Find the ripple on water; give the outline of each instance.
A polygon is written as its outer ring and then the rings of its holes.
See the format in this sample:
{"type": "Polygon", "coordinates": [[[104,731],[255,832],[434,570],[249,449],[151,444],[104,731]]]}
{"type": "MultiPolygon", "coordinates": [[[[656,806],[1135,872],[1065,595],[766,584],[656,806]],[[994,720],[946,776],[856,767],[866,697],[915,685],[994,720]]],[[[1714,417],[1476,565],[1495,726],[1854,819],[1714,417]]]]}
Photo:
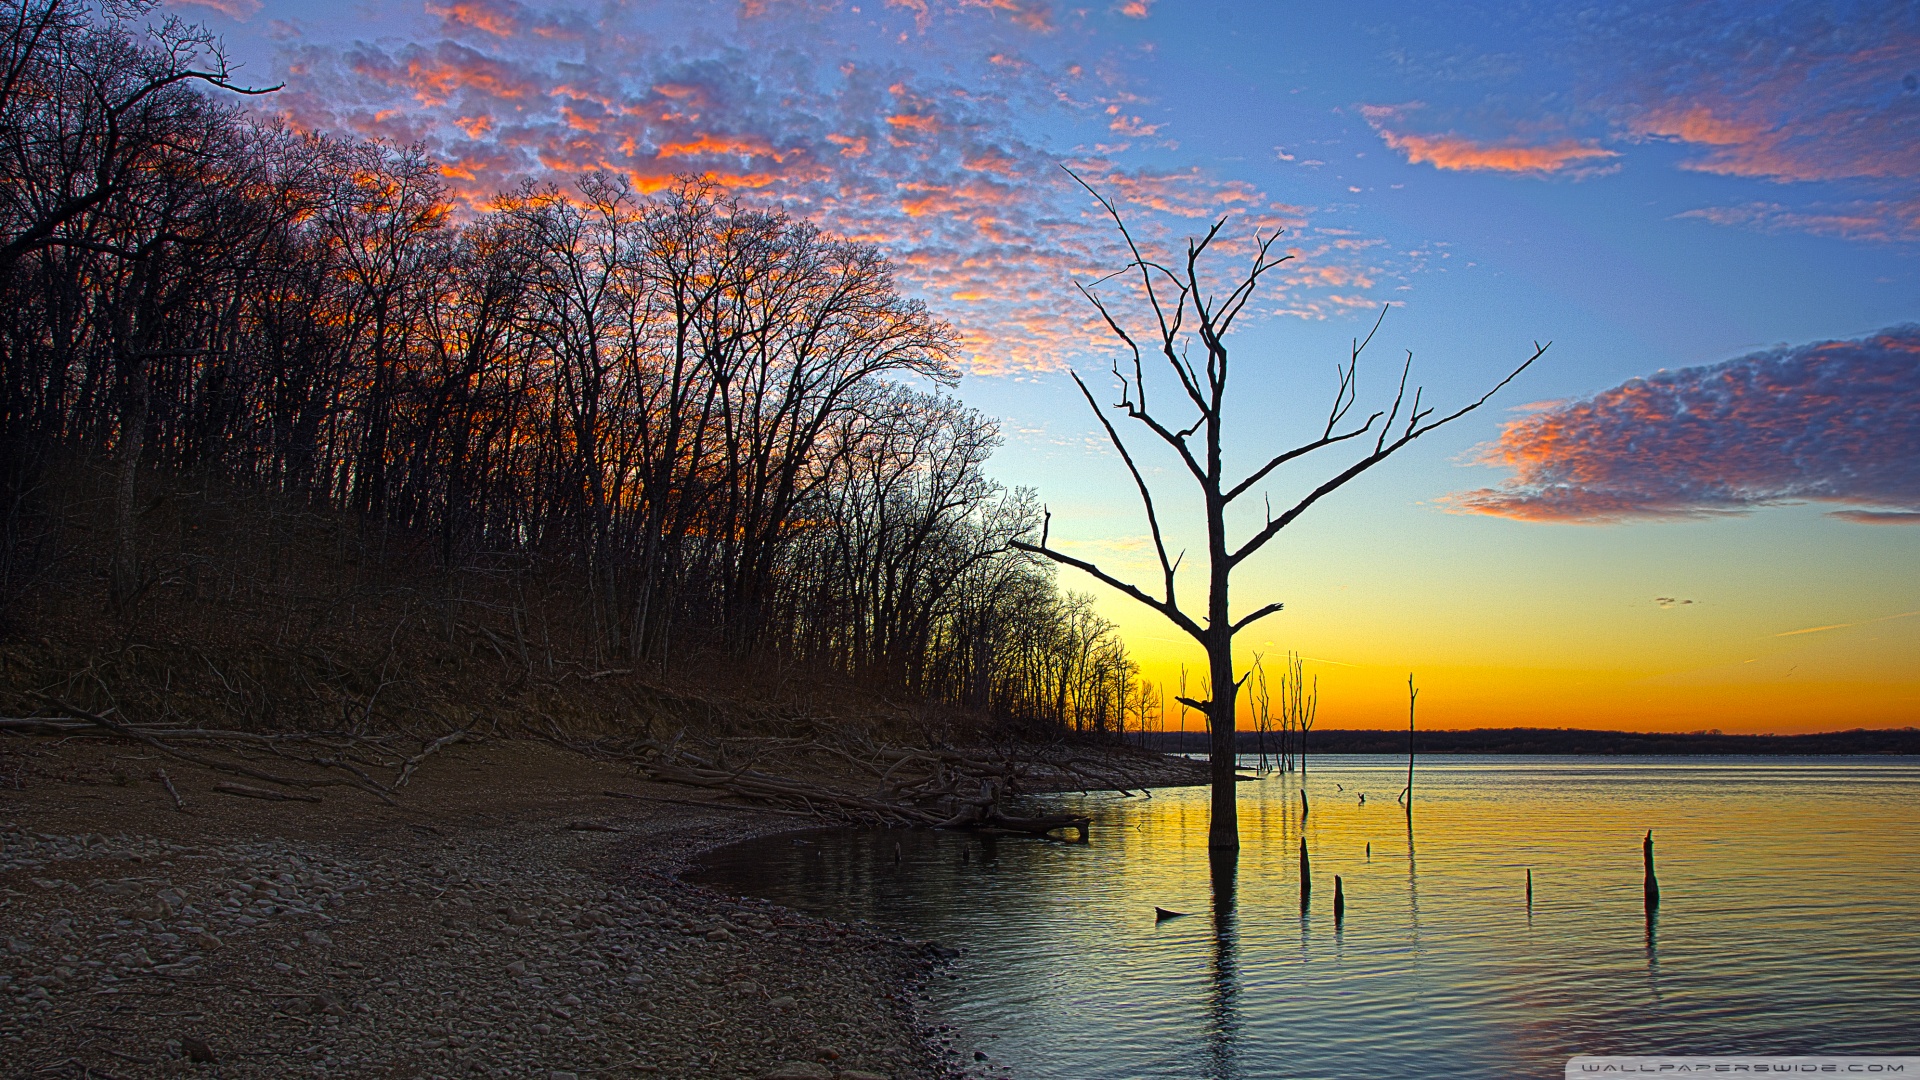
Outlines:
{"type": "Polygon", "coordinates": [[[935,980],[933,1006],[963,1045],[1030,1078],[1420,1075],[1551,1076],[1576,1052],[1912,1052],[1920,989],[1920,760],[1909,758],[1422,758],[1412,833],[1394,798],[1404,783],[1404,758],[1318,758],[1306,780],[1280,776],[1241,786],[1242,851],[1225,864],[1209,859],[1204,790],[1160,791],[1152,800],[1099,795],[1052,799],[1096,819],[1089,845],[918,832],[823,831],[805,845],[775,836],[720,850],[698,878],[839,919],[864,918],[969,949],[956,980],[935,980]],[[1654,830],[1663,903],[1652,922],[1643,915],[1640,839],[1654,830]],[[1301,913],[1298,847],[1304,837],[1312,858],[1312,903],[1301,913]],[[1335,873],[1344,879],[1348,918],[1336,927],[1330,909],[1335,873]],[[1194,914],[1155,923],[1155,904],[1194,914]],[[1304,781],[1313,811],[1301,819],[1298,791],[1304,781]],[[1523,887],[1530,867],[1536,887],[1530,914],[1523,887]]]}

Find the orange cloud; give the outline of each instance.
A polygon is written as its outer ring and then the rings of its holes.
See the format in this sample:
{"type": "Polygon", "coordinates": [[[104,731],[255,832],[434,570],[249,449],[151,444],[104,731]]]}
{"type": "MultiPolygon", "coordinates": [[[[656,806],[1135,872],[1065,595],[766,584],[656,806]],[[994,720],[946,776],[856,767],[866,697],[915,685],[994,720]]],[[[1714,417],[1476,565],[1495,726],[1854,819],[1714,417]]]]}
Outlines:
{"type": "Polygon", "coordinates": [[[660,145],[656,156],[661,159],[692,157],[708,155],[726,155],[770,158],[777,163],[784,163],[786,155],[776,150],[762,138],[751,136],[716,136],[703,133],[690,140],[660,145]]]}
{"type": "Polygon", "coordinates": [[[1451,171],[1489,171],[1519,173],[1551,174],[1575,165],[1618,157],[1617,152],[1569,140],[1546,145],[1485,144],[1453,134],[1434,136],[1396,133],[1380,126],[1379,133],[1388,146],[1404,153],[1411,164],[1430,164],[1439,169],[1451,171]]]}
{"type": "Polygon", "coordinates": [[[517,20],[513,11],[504,5],[485,0],[457,0],[447,4],[426,3],[423,8],[428,14],[440,17],[451,25],[476,29],[500,38],[510,37],[517,31],[517,20]]]}
{"type": "Polygon", "coordinates": [[[413,45],[399,59],[365,48],[356,49],[348,59],[354,72],[383,86],[408,89],[419,104],[430,107],[447,104],[453,96],[463,91],[473,91],[499,98],[517,99],[526,95],[531,87],[528,77],[510,64],[452,41],[443,41],[431,50],[413,45]]]}
{"type": "Polygon", "coordinates": [[[1051,5],[1043,0],[961,0],[961,7],[985,9],[995,13],[1007,15],[1014,24],[1039,33],[1050,33],[1054,28],[1051,5]]]}
{"type": "Polygon", "coordinates": [[[917,135],[928,135],[937,134],[941,128],[940,120],[937,116],[914,114],[896,114],[886,117],[886,122],[895,129],[911,132],[917,135]]]}
{"type": "Polygon", "coordinates": [[[927,0],[885,0],[885,6],[891,8],[898,8],[910,11],[914,14],[916,27],[924,32],[931,23],[931,15],[927,0]]]}
{"type": "Polygon", "coordinates": [[[1671,140],[1703,151],[1681,165],[1688,170],[1785,182],[1856,180],[1895,182],[1908,187],[1920,180],[1920,109],[1914,108],[1914,57],[1920,54],[1920,27],[1914,23],[1910,3],[1863,4],[1846,18],[1834,18],[1818,7],[1780,10],[1766,18],[1732,24],[1708,9],[1677,7],[1664,15],[1654,44],[1632,54],[1624,113],[1627,131],[1640,138],[1671,140]]]}
{"type": "Polygon", "coordinates": [[[990,149],[962,157],[961,167],[972,172],[987,172],[1010,178],[1018,176],[1020,171],[1019,164],[1014,158],[997,150],[990,149]]]}
{"type": "Polygon", "coordinates": [[[1637,134],[1675,138],[1687,142],[1715,146],[1728,146],[1756,141],[1766,134],[1760,126],[1715,117],[1708,107],[1694,106],[1681,111],[1656,113],[1638,119],[1633,126],[1637,134]]]}
{"type": "Polygon", "coordinates": [[[863,136],[855,137],[830,132],[826,137],[828,142],[841,147],[840,155],[844,157],[857,158],[863,156],[867,153],[868,146],[867,139],[863,136]]]}

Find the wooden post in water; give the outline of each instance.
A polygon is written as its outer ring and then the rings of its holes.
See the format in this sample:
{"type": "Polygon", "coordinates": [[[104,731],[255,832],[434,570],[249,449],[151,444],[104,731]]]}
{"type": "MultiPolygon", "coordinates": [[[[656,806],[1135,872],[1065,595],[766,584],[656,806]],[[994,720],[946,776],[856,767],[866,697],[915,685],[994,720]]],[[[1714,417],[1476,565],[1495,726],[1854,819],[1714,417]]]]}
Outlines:
{"type": "Polygon", "coordinates": [[[1300,868],[1300,898],[1301,908],[1304,913],[1307,909],[1309,904],[1311,888],[1311,875],[1309,854],[1303,837],[1300,842],[1299,854],[1300,868]]]}
{"type": "Polygon", "coordinates": [[[1418,692],[1414,684],[1414,676],[1410,672],[1408,681],[1409,691],[1409,731],[1407,784],[1400,798],[1409,817],[1412,811],[1415,750],[1414,738],[1415,726],[1415,707],[1418,692]]]}
{"type": "Polygon", "coordinates": [[[1533,881],[1530,867],[1526,872],[1526,905],[1530,912],[1533,905],[1533,881]]]}
{"type": "Polygon", "coordinates": [[[1333,911],[1336,924],[1340,923],[1344,917],[1345,902],[1344,898],[1343,883],[1341,876],[1335,875],[1335,891],[1333,901],[1333,911]]]}
{"type": "Polygon", "coordinates": [[[1371,851],[1370,840],[1366,845],[1366,858],[1370,863],[1371,851]]]}
{"type": "Polygon", "coordinates": [[[1649,830],[1643,843],[1644,879],[1644,901],[1646,910],[1650,915],[1658,907],[1660,900],[1659,889],[1655,872],[1654,847],[1651,830],[1649,830]]]}
{"type": "Polygon", "coordinates": [[[1309,810],[1308,798],[1303,786],[1300,792],[1300,796],[1302,804],[1302,822],[1308,816],[1309,810]]]}

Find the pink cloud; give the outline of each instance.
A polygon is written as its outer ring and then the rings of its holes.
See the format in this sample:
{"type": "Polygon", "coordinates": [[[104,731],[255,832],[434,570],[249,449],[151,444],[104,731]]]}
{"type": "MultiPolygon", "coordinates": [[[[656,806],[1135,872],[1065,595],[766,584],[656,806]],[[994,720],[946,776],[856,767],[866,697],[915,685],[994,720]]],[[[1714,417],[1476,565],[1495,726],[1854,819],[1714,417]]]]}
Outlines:
{"type": "Polygon", "coordinates": [[[523,97],[535,91],[534,79],[510,63],[452,41],[441,41],[431,48],[411,45],[396,56],[370,48],[355,49],[347,58],[352,70],[363,78],[389,88],[407,90],[419,105],[443,106],[455,98],[473,94],[510,99],[523,97]]]}
{"type": "Polygon", "coordinates": [[[1686,150],[1679,167],[1698,172],[1820,188],[1694,212],[1697,219],[1766,230],[1788,229],[1862,240],[1903,241],[1920,234],[1914,189],[1920,182],[1920,83],[1916,83],[1914,57],[1920,56],[1920,25],[1906,0],[1863,0],[1840,15],[1818,4],[1762,8],[1716,0],[1682,5],[1651,5],[1618,13],[1610,30],[1616,52],[1608,68],[1620,75],[1595,92],[1593,103],[1633,139],[1674,143],[1686,150]]]}
{"type": "Polygon", "coordinates": [[[1478,141],[1457,134],[1424,135],[1392,130],[1387,125],[1401,116],[1403,109],[1390,106],[1363,106],[1360,110],[1388,146],[1403,153],[1410,164],[1429,164],[1446,171],[1485,171],[1545,175],[1618,157],[1615,151],[1573,140],[1561,140],[1547,144],[1493,143],[1478,141]]]}
{"type": "Polygon", "coordinates": [[[170,0],[171,6],[193,6],[214,10],[240,21],[246,21],[259,12],[263,6],[261,0],[170,0]]]}
{"type": "Polygon", "coordinates": [[[987,10],[1007,18],[1015,25],[1031,31],[1046,33],[1054,29],[1053,6],[1045,0],[960,0],[960,6],[987,10]]]}
{"type": "Polygon", "coordinates": [[[1592,523],[1701,516],[1802,500],[1838,504],[1844,520],[1906,524],[1920,517],[1920,325],[1905,325],[1860,340],[1824,342],[1754,354],[1715,365],[1660,372],[1579,401],[1551,404],[1509,423],[1482,462],[1507,467],[1515,474],[1498,486],[1462,493],[1449,500],[1455,510],[1531,521],[1592,523]]]}
{"type": "Polygon", "coordinates": [[[427,13],[442,18],[449,28],[469,27],[496,37],[510,37],[518,32],[522,14],[520,5],[513,3],[503,3],[498,0],[457,0],[444,4],[434,3],[430,1],[423,6],[427,13]]]}
{"type": "MultiPolygon", "coordinates": [[[[690,173],[889,251],[906,283],[958,326],[976,372],[1057,367],[1107,342],[1072,298],[1071,277],[1101,275],[1125,263],[1110,223],[1059,167],[1062,156],[1035,129],[1046,124],[1102,135],[1113,117],[1067,92],[1089,66],[1072,51],[1089,46],[1068,29],[1037,37],[1033,23],[1052,6],[1014,2],[895,4],[874,49],[847,44],[871,16],[807,3],[764,3],[728,24],[705,2],[665,0],[643,10],[512,3],[508,0],[435,0],[443,37],[422,41],[290,46],[300,79],[272,104],[305,128],[362,133],[427,145],[468,214],[484,213],[494,194],[522,183],[614,171],[648,192],[690,173]],[[921,16],[940,22],[940,33],[911,34],[921,16]],[[676,18],[693,30],[675,36],[676,18]]],[[[1145,170],[1106,154],[1081,154],[1072,165],[1127,208],[1138,235],[1151,242],[1175,242],[1223,214],[1234,216],[1228,246],[1256,228],[1287,227],[1306,240],[1313,234],[1305,210],[1278,205],[1254,185],[1199,170],[1145,170]]],[[[1306,250],[1331,271],[1288,279],[1283,307],[1312,319],[1338,314],[1379,277],[1362,248],[1315,241],[1306,250]]],[[[1109,83],[1110,100],[1138,100],[1109,83]]]]}

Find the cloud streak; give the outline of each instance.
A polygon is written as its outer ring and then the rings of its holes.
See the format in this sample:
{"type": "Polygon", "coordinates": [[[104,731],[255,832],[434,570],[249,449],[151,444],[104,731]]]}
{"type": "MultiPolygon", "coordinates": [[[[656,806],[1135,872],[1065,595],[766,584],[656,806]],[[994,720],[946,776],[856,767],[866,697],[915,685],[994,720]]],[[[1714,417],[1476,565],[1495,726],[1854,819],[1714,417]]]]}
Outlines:
{"type": "Polygon", "coordinates": [[[1920,615],[1920,611],[1909,611],[1856,622],[1843,623],[1809,627],[1775,634],[1774,637],[1789,637],[1806,635],[1907,618],[1920,615]]]}
{"type": "Polygon", "coordinates": [[[1401,152],[1410,164],[1427,164],[1444,171],[1494,172],[1546,175],[1573,169],[1589,172],[1594,165],[1619,156],[1617,152],[1584,141],[1564,139],[1548,143],[1486,142],[1455,134],[1424,135],[1396,129],[1404,111],[1401,107],[1364,105],[1360,110],[1388,147],[1401,152]]]}
{"type": "Polygon", "coordinates": [[[1906,324],[1860,340],[1824,342],[1749,355],[1716,365],[1665,371],[1575,402],[1555,403],[1509,423],[1480,461],[1512,469],[1513,476],[1500,485],[1451,496],[1453,510],[1538,522],[1599,523],[1698,517],[1802,500],[1834,504],[1843,520],[1920,524],[1920,326],[1906,324]]]}
{"type": "Polygon", "coordinates": [[[1410,164],[1431,164],[1437,169],[1453,171],[1486,171],[1541,174],[1558,172],[1571,166],[1617,157],[1614,151],[1569,140],[1545,145],[1524,145],[1480,143],[1457,135],[1424,136],[1413,134],[1398,134],[1381,128],[1380,134],[1389,147],[1402,151],[1410,164]]]}
{"type": "Polygon", "coordinates": [[[1894,241],[1920,238],[1920,198],[1889,198],[1818,204],[1795,208],[1771,201],[1757,201],[1739,205],[1701,208],[1680,213],[1677,218],[1702,220],[1719,225],[1743,227],[1764,232],[1800,232],[1849,240],[1894,241]]]}

